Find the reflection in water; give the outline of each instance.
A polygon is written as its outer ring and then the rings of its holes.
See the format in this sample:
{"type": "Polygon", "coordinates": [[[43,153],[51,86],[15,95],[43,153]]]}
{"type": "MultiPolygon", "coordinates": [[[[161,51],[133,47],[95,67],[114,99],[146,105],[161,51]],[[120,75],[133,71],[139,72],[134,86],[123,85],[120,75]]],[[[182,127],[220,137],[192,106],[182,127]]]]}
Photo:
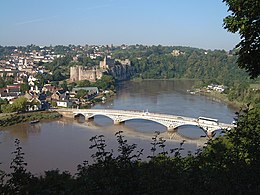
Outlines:
{"type": "Polygon", "coordinates": [[[21,140],[27,140],[29,136],[34,135],[39,135],[41,131],[41,123],[34,124],[24,123],[23,124],[13,125],[11,129],[9,128],[11,127],[3,128],[3,130],[5,130],[7,129],[8,131],[12,136],[17,138],[21,140]]]}
{"type": "MultiPolygon", "coordinates": [[[[34,131],[29,130],[30,126],[24,125],[28,128],[20,129],[20,133],[17,129],[13,130],[11,126],[1,133],[0,162],[2,162],[0,168],[4,170],[9,171],[10,162],[13,157],[11,153],[15,150],[14,145],[14,138],[21,138],[21,135],[25,135],[26,139],[21,139],[21,144],[25,153],[25,160],[28,164],[28,169],[34,173],[38,173],[47,170],[59,168],[61,170],[68,170],[75,174],[77,165],[82,163],[85,160],[92,162],[91,156],[95,151],[89,149],[91,142],[89,141],[92,136],[104,134],[108,151],[113,149],[116,153],[118,144],[116,143],[115,133],[122,130],[124,135],[130,144],[133,143],[137,143],[138,149],[143,148],[144,152],[143,159],[146,159],[147,156],[151,155],[151,139],[155,132],[141,132],[127,125],[113,125],[110,119],[107,118],[97,117],[96,121],[92,121],[83,123],[78,123],[77,120],[63,118],[57,121],[51,122],[40,122],[40,131],[32,130],[34,131]],[[104,120],[104,124],[100,125],[104,120]]],[[[184,145],[185,149],[182,154],[187,154],[188,151],[194,151],[201,142],[191,142],[184,145]]],[[[184,139],[179,138],[178,141],[168,140],[166,146],[167,150],[178,147],[180,142],[184,139]]],[[[165,137],[170,136],[166,133],[162,133],[159,137],[165,137]]]]}

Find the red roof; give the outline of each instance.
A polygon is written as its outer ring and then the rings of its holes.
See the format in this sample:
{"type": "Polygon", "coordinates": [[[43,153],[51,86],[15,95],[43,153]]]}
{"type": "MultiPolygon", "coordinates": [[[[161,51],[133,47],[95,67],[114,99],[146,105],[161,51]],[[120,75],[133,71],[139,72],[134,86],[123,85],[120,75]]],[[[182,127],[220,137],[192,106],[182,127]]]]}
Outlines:
{"type": "Polygon", "coordinates": [[[20,89],[20,85],[8,85],[7,84],[6,89],[20,89]]]}

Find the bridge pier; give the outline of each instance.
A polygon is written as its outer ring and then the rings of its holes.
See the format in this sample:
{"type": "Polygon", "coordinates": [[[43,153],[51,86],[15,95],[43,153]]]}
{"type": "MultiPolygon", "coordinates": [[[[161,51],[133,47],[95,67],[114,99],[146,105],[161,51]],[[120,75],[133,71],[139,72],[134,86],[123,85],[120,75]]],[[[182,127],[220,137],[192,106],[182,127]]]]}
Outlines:
{"type": "Polygon", "coordinates": [[[124,124],[124,121],[122,121],[114,120],[114,125],[124,124]]]}
{"type": "Polygon", "coordinates": [[[213,138],[214,136],[214,131],[206,131],[206,133],[209,138],[213,138]]]}
{"type": "Polygon", "coordinates": [[[94,121],[94,117],[90,117],[88,118],[84,119],[87,121],[94,121]]]}
{"type": "Polygon", "coordinates": [[[198,122],[198,119],[178,116],[166,114],[154,113],[150,113],[142,111],[135,111],[117,110],[113,110],[91,109],[55,109],[55,111],[59,112],[65,117],[73,117],[79,115],[85,116],[85,120],[92,121],[94,116],[98,115],[102,115],[107,117],[113,120],[114,124],[117,125],[129,120],[136,119],[141,119],[153,121],[158,123],[166,127],[168,133],[176,132],[178,126],[187,125],[192,125],[197,126],[202,128],[209,137],[211,137],[214,135],[214,131],[218,129],[225,129],[234,127],[234,125],[221,123],[214,123],[206,121],[207,122],[198,122]]]}
{"type": "Polygon", "coordinates": [[[170,126],[171,127],[167,127],[167,132],[177,132],[178,127],[174,127],[170,126]]]}

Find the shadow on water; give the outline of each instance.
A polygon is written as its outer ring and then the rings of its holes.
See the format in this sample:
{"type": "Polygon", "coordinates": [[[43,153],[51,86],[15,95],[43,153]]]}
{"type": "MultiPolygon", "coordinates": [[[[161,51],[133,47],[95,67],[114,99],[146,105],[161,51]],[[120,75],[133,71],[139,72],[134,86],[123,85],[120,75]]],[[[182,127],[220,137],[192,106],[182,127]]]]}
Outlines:
{"type": "Polygon", "coordinates": [[[138,132],[143,133],[155,133],[153,132],[157,131],[161,133],[162,133],[167,131],[166,127],[158,123],[146,120],[140,119],[134,119],[132,120],[126,121],[125,124],[128,127],[134,129],[138,132]]]}
{"type": "MultiPolygon", "coordinates": [[[[84,124],[90,128],[107,128],[115,130],[123,130],[128,131],[134,133],[138,133],[150,135],[154,133],[155,132],[160,132],[162,135],[162,132],[165,136],[167,133],[167,128],[164,126],[158,123],[152,121],[141,119],[134,119],[126,121],[123,123],[119,125],[114,125],[112,120],[110,118],[103,116],[95,116],[93,120],[87,121],[86,121],[84,116],[80,116],[76,118],[76,120],[79,124],[84,124]]],[[[182,138],[188,140],[194,140],[202,138],[207,136],[205,132],[200,128],[196,126],[190,125],[183,125],[179,127],[177,127],[175,133],[176,133],[182,138]]],[[[169,137],[164,137],[167,138],[169,137]]]]}
{"type": "Polygon", "coordinates": [[[185,125],[181,126],[176,129],[178,134],[182,136],[183,138],[192,139],[199,139],[203,137],[207,136],[205,132],[200,128],[196,126],[190,125],[185,125]]]}

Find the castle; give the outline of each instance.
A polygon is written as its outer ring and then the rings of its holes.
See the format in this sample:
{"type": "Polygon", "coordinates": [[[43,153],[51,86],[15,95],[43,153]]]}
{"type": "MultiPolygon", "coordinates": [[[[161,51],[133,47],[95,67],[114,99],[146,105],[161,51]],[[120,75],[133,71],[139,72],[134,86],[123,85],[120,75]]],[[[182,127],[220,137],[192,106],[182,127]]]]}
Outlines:
{"type": "Polygon", "coordinates": [[[92,68],[94,69],[87,69],[82,66],[73,66],[75,67],[70,67],[70,81],[74,82],[77,81],[84,80],[88,80],[92,82],[96,82],[96,80],[101,79],[102,75],[103,77],[104,70],[102,69],[92,68]]]}
{"type": "Polygon", "coordinates": [[[100,79],[104,75],[102,74],[107,74],[111,75],[117,80],[124,80],[129,79],[133,72],[133,70],[131,66],[131,63],[129,59],[121,60],[109,58],[105,57],[103,61],[100,61],[100,62],[99,66],[97,66],[91,69],[88,69],[78,65],[73,67],[70,67],[70,81],[74,82],[77,81],[84,80],[88,80],[91,82],[95,82],[100,79]]]}

